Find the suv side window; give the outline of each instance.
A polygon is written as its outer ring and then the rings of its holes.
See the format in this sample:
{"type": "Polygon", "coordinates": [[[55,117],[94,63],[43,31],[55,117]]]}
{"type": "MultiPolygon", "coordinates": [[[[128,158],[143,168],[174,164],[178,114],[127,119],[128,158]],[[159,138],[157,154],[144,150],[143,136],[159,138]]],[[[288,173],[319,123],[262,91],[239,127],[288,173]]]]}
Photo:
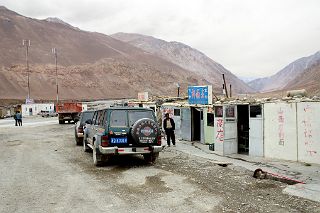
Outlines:
{"type": "Polygon", "coordinates": [[[98,111],[95,111],[93,116],[92,119],[92,124],[95,125],[97,118],[98,111]]]}
{"type": "Polygon", "coordinates": [[[104,126],[104,124],[105,118],[104,120],[105,116],[105,110],[101,110],[103,111],[99,111],[99,115],[97,116],[99,116],[98,121],[98,125],[100,126],[104,126]]]}
{"type": "Polygon", "coordinates": [[[115,110],[111,112],[110,117],[110,126],[113,127],[127,127],[127,111],[123,110],[115,110]]]}

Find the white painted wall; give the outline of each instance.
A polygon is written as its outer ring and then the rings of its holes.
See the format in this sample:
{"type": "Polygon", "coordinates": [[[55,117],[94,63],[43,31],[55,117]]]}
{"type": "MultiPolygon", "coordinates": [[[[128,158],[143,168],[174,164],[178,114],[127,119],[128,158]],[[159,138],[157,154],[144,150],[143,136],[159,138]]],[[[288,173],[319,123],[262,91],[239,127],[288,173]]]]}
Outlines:
{"type": "Polygon", "coordinates": [[[296,103],[264,103],[264,142],[265,157],[297,161],[297,135],[296,122],[297,124],[296,115],[296,103]]]}
{"type": "Polygon", "coordinates": [[[254,156],[263,157],[264,155],[263,151],[264,153],[263,132],[263,118],[250,118],[249,124],[250,128],[249,133],[249,154],[250,156],[254,156]]]}
{"type": "MultiPolygon", "coordinates": [[[[263,110],[263,106],[260,106],[262,110],[261,111],[261,115],[257,115],[255,118],[254,115],[251,115],[251,109],[250,111],[249,116],[249,156],[254,156],[263,157],[264,155],[264,151],[263,130],[263,116],[264,118],[263,110]]],[[[260,107],[258,106],[250,106],[250,108],[253,107],[260,107]]]]}
{"type": "MultiPolygon", "coordinates": [[[[207,116],[208,112],[208,108],[204,108],[203,110],[204,126],[204,139],[205,137],[204,143],[207,144],[211,144],[215,143],[215,131],[214,126],[210,126],[206,125],[208,124],[207,116]]],[[[212,112],[212,109],[209,111],[212,112]]],[[[216,125],[216,123],[213,124],[216,125]]]]}
{"type": "Polygon", "coordinates": [[[320,102],[303,102],[301,103],[297,103],[297,109],[298,115],[297,119],[298,131],[298,161],[310,163],[316,163],[320,164],[320,102]]]}

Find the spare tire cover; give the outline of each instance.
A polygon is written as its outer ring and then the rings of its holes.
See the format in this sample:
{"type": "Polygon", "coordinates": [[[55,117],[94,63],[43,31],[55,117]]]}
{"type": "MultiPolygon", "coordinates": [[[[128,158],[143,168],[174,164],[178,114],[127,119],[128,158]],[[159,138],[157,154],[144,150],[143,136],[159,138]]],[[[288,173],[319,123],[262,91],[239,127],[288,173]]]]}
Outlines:
{"type": "Polygon", "coordinates": [[[133,124],[131,133],[132,137],[136,143],[146,144],[153,143],[157,137],[159,133],[159,128],[157,122],[156,122],[153,120],[148,118],[145,118],[137,120],[134,124],[133,124]]]}

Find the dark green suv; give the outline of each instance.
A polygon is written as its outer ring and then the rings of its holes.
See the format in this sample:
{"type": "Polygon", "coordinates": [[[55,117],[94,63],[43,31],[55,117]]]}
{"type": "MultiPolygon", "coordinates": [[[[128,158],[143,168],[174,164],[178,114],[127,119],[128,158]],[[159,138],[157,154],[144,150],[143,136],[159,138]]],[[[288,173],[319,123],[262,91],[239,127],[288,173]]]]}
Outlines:
{"type": "Polygon", "coordinates": [[[159,127],[153,110],[144,108],[122,107],[120,108],[114,107],[104,109],[95,111],[92,119],[86,127],[84,133],[83,148],[86,152],[92,149],[93,151],[93,161],[95,165],[99,165],[113,155],[119,155],[142,154],[147,162],[154,162],[162,150],[160,129],[159,127]]]}

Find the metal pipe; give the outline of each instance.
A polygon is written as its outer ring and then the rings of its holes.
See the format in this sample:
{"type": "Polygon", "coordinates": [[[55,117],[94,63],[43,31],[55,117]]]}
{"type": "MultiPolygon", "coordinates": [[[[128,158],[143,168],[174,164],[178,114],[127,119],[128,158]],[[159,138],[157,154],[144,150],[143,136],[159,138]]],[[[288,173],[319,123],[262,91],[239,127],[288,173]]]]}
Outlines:
{"type": "Polygon", "coordinates": [[[58,76],[57,63],[57,59],[58,61],[57,56],[57,52],[56,48],[52,48],[52,53],[54,54],[55,58],[55,63],[56,79],[56,101],[58,104],[59,100],[59,95],[58,80],[58,76]]]}

